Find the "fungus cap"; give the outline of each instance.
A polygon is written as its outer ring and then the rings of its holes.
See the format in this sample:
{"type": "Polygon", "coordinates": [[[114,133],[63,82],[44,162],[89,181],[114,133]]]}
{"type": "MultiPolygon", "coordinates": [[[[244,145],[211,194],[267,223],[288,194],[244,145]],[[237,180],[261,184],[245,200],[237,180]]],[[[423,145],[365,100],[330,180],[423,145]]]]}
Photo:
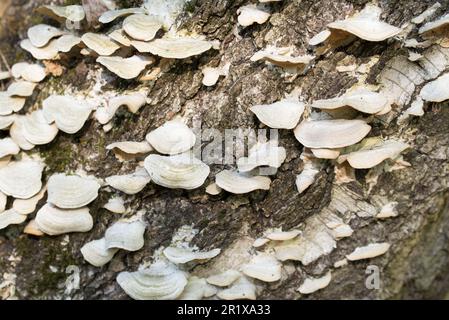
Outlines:
{"type": "Polygon", "coordinates": [[[93,108],[89,103],[70,96],[52,95],[43,101],[43,114],[46,120],[50,124],[54,122],[58,129],[69,134],[73,134],[79,131],[83,127],[89,116],[93,108]]]}
{"type": "Polygon", "coordinates": [[[34,83],[40,82],[46,77],[46,73],[45,68],[37,64],[32,64],[25,62],[15,63],[11,68],[11,72],[14,78],[21,78],[27,81],[32,82],[36,82],[34,83]]]}
{"type": "Polygon", "coordinates": [[[89,232],[93,227],[93,219],[89,212],[89,208],[85,207],[76,209],[60,209],[48,203],[47,202],[37,213],[35,219],[37,225],[39,229],[46,234],[51,235],[57,235],[75,232],[89,232]]]}
{"type": "Polygon", "coordinates": [[[371,243],[371,244],[361,247],[357,247],[353,252],[346,256],[346,258],[350,261],[354,261],[376,257],[382,255],[386,253],[390,247],[390,243],[371,243]]]}
{"type": "Polygon", "coordinates": [[[154,62],[154,58],[150,57],[136,55],[128,58],[124,58],[117,56],[107,57],[109,56],[102,56],[98,57],[96,61],[106,67],[107,69],[123,79],[132,79],[137,77],[146,67],[154,62]]]}
{"type": "Polygon", "coordinates": [[[268,177],[258,176],[253,176],[245,174],[230,170],[224,170],[219,173],[215,177],[217,185],[221,188],[229,192],[236,194],[242,194],[251,192],[257,190],[269,190],[271,181],[268,177]]]}
{"type": "Polygon", "coordinates": [[[53,38],[63,35],[65,33],[59,29],[49,25],[43,24],[38,24],[28,29],[27,35],[32,45],[38,48],[42,47],[48,44],[49,41],[53,38]]]}
{"type": "Polygon", "coordinates": [[[160,261],[153,263],[149,268],[139,270],[135,272],[121,272],[117,277],[117,281],[121,288],[132,298],[138,300],[170,300],[175,299],[180,296],[187,284],[187,279],[185,273],[177,269],[174,265],[160,261]]]}
{"type": "Polygon", "coordinates": [[[260,121],[271,128],[280,129],[293,129],[298,123],[304,111],[305,107],[304,103],[297,101],[289,99],[285,99],[272,104],[262,105],[256,105],[250,108],[250,109],[257,117],[260,121]]]}
{"type": "Polygon", "coordinates": [[[49,202],[58,207],[64,209],[73,209],[85,206],[96,199],[98,196],[98,192],[100,185],[94,177],[83,177],[76,175],[68,175],[61,173],[59,174],[53,174],[48,181],[48,202],[49,202]]]}
{"type": "Polygon", "coordinates": [[[101,14],[100,18],[99,16],[99,21],[104,24],[109,23],[113,21],[118,18],[129,15],[136,14],[143,14],[146,12],[145,9],[141,8],[127,8],[123,9],[109,10],[101,14]]]}
{"type": "Polygon", "coordinates": [[[137,251],[144,247],[144,234],[146,226],[141,220],[132,218],[134,219],[119,220],[106,230],[105,235],[106,249],[121,249],[129,251],[137,251]]]}
{"type": "Polygon", "coordinates": [[[182,264],[190,262],[196,260],[203,260],[203,261],[211,259],[217,256],[221,251],[220,249],[214,249],[206,252],[204,251],[194,251],[190,249],[175,247],[167,247],[163,252],[166,258],[170,261],[177,264],[182,264]]]}
{"type": "Polygon", "coordinates": [[[322,289],[328,286],[332,278],[330,270],[327,274],[322,277],[318,278],[306,278],[304,282],[302,284],[298,289],[298,291],[302,294],[310,294],[317,291],[322,289]]]}
{"type": "Polygon", "coordinates": [[[209,283],[215,286],[221,287],[225,287],[229,286],[242,276],[242,274],[238,271],[230,269],[231,270],[226,270],[226,271],[219,274],[214,275],[210,276],[206,279],[208,283],[209,283]]]}
{"type": "Polygon", "coordinates": [[[134,14],[127,17],[123,22],[122,28],[128,35],[137,40],[146,41],[153,40],[157,33],[162,27],[162,23],[157,17],[149,15],[141,14],[134,14]]]}
{"type": "Polygon", "coordinates": [[[153,54],[164,58],[177,59],[182,59],[201,54],[202,53],[211,49],[212,45],[210,42],[203,40],[191,38],[163,38],[154,40],[148,43],[148,51],[153,54]]]}
{"type": "Polygon", "coordinates": [[[147,134],[146,139],[154,149],[161,153],[166,154],[173,155],[185,152],[191,149],[195,144],[196,139],[195,135],[192,131],[187,125],[182,122],[178,120],[172,120],[163,124],[163,125],[147,134]]]}
{"type": "Polygon", "coordinates": [[[134,173],[123,175],[116,175],[105,178],[107,184],[114,188],[123,192],[130,195],[135,194],[139,192],[145,188],[145,187],[151,180],[150,176],[144,168],[138,168],[134,173]]]}
{"type": "Polygon", "coordinates": [[[101,56],[110,56],[121,47],[114,42],[107,36],[102,34],[92,33],[85,33],[81,38],[84,44],[90,49],[94,51],[101,56]]]}
{"type": "Polygon", "coordinates": [[[251,25],[255,23],[259,24],[263,24],[264,23],[269,19],[271,14],[258,8],[256,5],[252,4],[248,5],[246,5],[241,7],[237,10],[238,18],[238,22],[240,26],[246,27],[251,25]]]}
{"type": "Polygon", "coordinates": [[[40,109],[39,109],[29,114],[26,115],[23,122],[23,135],[25,139],[34,145],[43,145],[51,142],[56,136],[59,130],[55,124],[48,124],[44,116],[44,112],[40,109]]]}
{"type": "Polygon", "coordinates": [[[0,191],[6,195],[19,199],[29,199],[38,193],[42,187],[42,182],[41,180],[44,167],[41,163],[31,160],[22,160],[20,161],[13,161],[4,167],[0,168],[0,191]]]}
{"type": "Polygon", "coordinates": [[[242,272],[246,275],[250,277],[258,279],[265,282],[274,282],[280,280],[281,277],[282,267],[281,263],[273,256],[269,254],[264,253],[260,253],[252,258],[250,262],[242,266],[242,272]]]}
{"type": "Polygon", "coordinates": [[[294,131],[295,136],[298,141],[305,146],[311,148],[339,148],[352,145],[360,141],[368,134],[372,127],[362,120],[312,120],[310,121],[304,121],[297,126],[294,131]]]}
{"type": "Polygon", "coordinates": [[[51,40],[46,46],[39,48],[36,47],[32,45],[31,41],[29,39],[25,39],[20,42],[20,47],[26,51],[28,51],[35,59],[40,60],[51,60],[55,59],[58,55],[58,53],[57,40],[51,40]]]}
{"type": "Polygon", "coordinates": [[[150,155],[145,159],[144,164],[145,168],[148,172],[153,182],[164,187],[175,189],[179,188],[188,190],[195,189],[203,185],[210,172],[209,166],[194,157],[188,153],[171,156],[150,155]]]}
{"type": "Polygon", "coordinates": [[[113,258],[115,254],[119,249],[106,249],[106,242],[104,238],[100,239],[91,241],[87,243],[81,247],[81,252],[84,259],[92,265],[97,267],[101,267],[109,262],[113,258]]]}

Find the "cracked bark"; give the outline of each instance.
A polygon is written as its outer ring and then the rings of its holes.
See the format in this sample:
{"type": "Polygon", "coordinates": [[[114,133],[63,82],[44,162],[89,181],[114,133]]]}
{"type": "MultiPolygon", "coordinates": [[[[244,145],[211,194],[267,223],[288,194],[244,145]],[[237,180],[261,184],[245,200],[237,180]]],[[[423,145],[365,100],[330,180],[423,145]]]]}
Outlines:
{"type": "MultiPolygon", "coordinates": [[[[270,192],[260,191],[241,196],[224,193],[214,197],[205,195],[204,188],[192,191],[169,190],[151,184],[134,197],[128,197],[132,210],[146,209],[145,248],[135,253],[119,252],[111,263],[102,268],[94,268],[83,261],[79,248],[88,241],[99,238],[117,217],[101,208],[110,195],[105,192],[90,206],[95,222],[94,230],[85,234],[70,234],[68,243],[62,243],[65,236],[36,238],[22,234],[23,226],[12,226],[0,232],[0,273],[16,273],[16,295],[23,299],[67,297],[64,293],[65,269],[69,264],[81,267],[81,289],[69,294],[74,299],[123,299],[128,298],[115,281],[117,273],[124,270],[135,270],[141,262],[151,258],[155,250],[170,243],[173,233],[182,225],[192,225],[200,231],[191,243],[205,249],[218,247],[225,251],[240,239],[255,239],[268,227],[294,228],[326,210],[337,210],[332,204],[333,194],[341,192],[354,201],[345,201],[340,207],[344,216],[353,216],[350,223],[355,232],[352,236],[339,241],[336,250],[305,267],[298,262],[289,262],[288,280],[268,285],[260,283],[262,289],[257,298],[264,299],[337,299],[446,298],[449,290],[449,203],[449,109],[446,103],[427,105],[425,115],[411,120],[401,127],[395,122],[400,111],[408,108],[409,103],[394,110],[389,117],[373,123],[372,135],[392,136],[406,138],[413,146],[404,158],[413,165],[403,170],[382,173],[376,185],[369,191],[366,181],[367,170],[357,171],[357,181],[336,187],[333,166],[329,161],[314,183],[304,194],[298,195],[294,183],[295,175],[300,172],[302,146],[295,140],[292,131],[280,131],[280,142],[287,150],[287,160],[273,179],[270,192]],[[393,246],[385,255],[334,269],[332,265],[354,249],[372,242],[389,242],[393,246]],[[376,205],[377,197],[397,201],[399,216],[383,221],[355,216],[363,207],[376,205]],[[318,276],[330,269],[334,278],[328,287],[309,296],[302,296],[296,291],[306,275],[318,276]],[[378,265],[381,271],[381,289],[369,291],[365,286],[367,265],[378,265]]],[[[273,14],[269,22],[244,29],[236,37],[235,30],[237,9],[250,1],[198,0],[182,18],[184,28],[221,41],[220,51],[212,51],[192,60],[176,62],[173,67],[155,82],[143,84],[150,88],[150,102],[138,115],[120,114],[114,119],[114,130],[105,134],[96,121],[90,120],[79,134],[73,135],[60,134],[52,144],[37,149],[47,160],[47,175],[57,171],[71,171],[81,167],[100,178],[133,171],[137,162],[121,163],[104,149],[107,144],[122,140],[141,141],[147,132],[177,114],[187,114],[191,120],[201,119],[203,128],[258,128],[259,124],[249,110],[252,105],[274,102],[296,88],[300,88],[302,97],[308,102],[338,95],[358,81],[351,74],[337,72],[334,66],[349,59],[358,65],[368,62],[372,56],[378,55],[379,59],[366,78],[369,83],[377,83],[394,58],[408,56],[399,42],[368,43],[358,40],[323,57],[303,76],[292,78],[283,77],[279,69],[249,61],[252,54],[270,44],[281,46],[295,45],[301,53],[306,53],[308,39],[323,29],[326,24],[361,9],[367,1],[286,1],[272,5],[273,14]],[[217,66],[221,59],[231,63],[230,75],[211,88],[202,87],[201,65],[217,66]]],[[[12,0],[1,22],[0,37],[1,51],[10,65],[21,60],[33,60],[18,48],[18,40],[26,37],[27,28],[39,22],[31,12],[33,8],[48,1],[30,1],[12,0]]],[[[53,91],[63,90],[70,85],[80,91],[90,87],[85,77],[96,67],[94,59],[74,58],[62,62],[67,71],[61,76],[43,82],[28,101],[25,110],[34,108],[53,91]]],[[[383,10],[382,20],[399,27],[432,5],[434,1],[397,1],[378,1],[383,10]]],[[[107,85],[104,90],[137,88],[140,83],[115,80],[107,85]]],[[[210,181],[224,166],[214,165],[211,169],[210,181]]],[[[441,1],[440,15],[448,10],[449,2],[441,1]]],[[[422,88],[420,84],[413,87],[413,96],[422,88]]]]}

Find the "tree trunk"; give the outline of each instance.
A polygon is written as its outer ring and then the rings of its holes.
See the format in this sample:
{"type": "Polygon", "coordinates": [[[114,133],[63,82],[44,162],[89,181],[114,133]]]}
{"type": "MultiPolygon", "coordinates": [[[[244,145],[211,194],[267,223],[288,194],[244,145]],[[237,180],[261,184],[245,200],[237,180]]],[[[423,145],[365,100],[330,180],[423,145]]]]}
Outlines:
{"type": "MultiPolygon", "coordinates": [[[[99,178],[133,172],[138,164],[137,160],[121,162],[104,146],[117,141],[143,141],[147,133],[177,115],[182,115],[192,127],[198,119],[205,129],[263,128],[249,109],[253,105],[274,103],[295,90],[305,102],[339,96],[366,75],[366,83],[401,90],[403,94],[389,114],[373,119],[371,135],[404,140],[412,146],[404,154],[404,160],[412,165],[395,171],[382,165],[371,170],[357,170],[354,181],[337,184],[335,161],[326,161],[313,184],[300,195],[295,186],[295,176],[301,172],[303,161],[300,157],[303,147],[295,138],[291,130],[280,130],[279,144],[287,149],[287,159],[272,179],[270,190],[238,195],[222,192],[216,196],[207,195],[204,190],[217,173],[230,166],[212,164],[210,176],[203,187],[190,191],[166,189],[151,183],[135,196],[124,196],[130,215],[144,209],[146,226],[144,249],[135,252],[119,251],[111,262],[102,268],[93,267],[84,260],[80,249],[86,242],[103,237],[105,230],[121,217],[102,208],[109,198],[119,191],[102,189],[97,200],[89,206],[95,226],[90,232],[55,236],[34,237],[23,233],[24,223],[0,230],[0,298],[41,299],[128,299],[115,280],[120,271],[135,271],[142,263],[151,261],[185,225],[197,230],[189,244],[203,250],[221,248],[221,255],[188,271],[201,277],[238,267],[255,253],[252,242],[270,228],[307,230],[329,215],[336,215],[351,226],[353,234],[336,242],[336,248],[307,265],[297,261],[283,262],[282,280],[270,284],[255,279],[258,299],[397,299],[446,298],[449,293],[449,109],[446,102],[426,105],[423,117],[411,117],[398,125],[398,118],[410,105],[424,84],[442,74],[449,65],[449,57],[440,71],[431,70],[423,61],[410,62],[402,40],[390,40],[376,43],[358,40],[318,57],[304,75],[286,74],[282,68],[249,60],[253,54],[269,45],[295,46],[299,54],[312,53],[307,41],[331,23],[361,10],[368,1],[356,0],[316,1],[285,0],[268,5],[272,14],[268,23],[237,29],[237,9],[254,1],[236,0],[191,0],[179,19],[180,27],[220,42],[219,50],[211,50],[200,56],[174,62],[156,80],[144,82],[119,80],[111,75],[101,89],[106,92],[131,90],[147,87],[149,102],[136,115],[121,111],[113,120],[113,129],[106,133],[95,119],[89,120],[80,132],[74,135],[60,133],[51,144],[34,148],[46,162],[46,178],[55,172],[74,172],[80,168],[99,178]],[[392,245],[386,253],[374,258],[351,262],[341,267],[333,265],[358,247],[384,242],[392,245]],[[220,65],[231,63],[229,74],[212,87],[202,86],[202,67],[220,65]],[[325,289],[303,296],[297,290],[305,278],[320,277],[330,271],[333,279],[325,289]],[[397,201],[397,217],[381,220],[374,217],[383,205],[397,201]],[[69,291],[65,283],[73,275],[68,266],[79,267],[80,287],[69,291]],[[372,63],[367,73],[339,72],[336,67],[372,63]],[[366,285],[374,265],[379,270],[380,286],[375,290],[366,285]],[[416,72],[424,74],[422,80],[411,77],[416,72]]],[[[35,7],[51,2],[46,0],[27,1],[12,0],[0,3],[0,50],[4,58],[0,70],[19,62],[34,60],[17,45],[32,25],[49,21],[32,12],[35,7]]],[[[91,93],[101,69],[92,57],[73,56],[57,62],[64,70],[61,76],[49,76],[40,84],[32,97],[28,99],[24,110],[36,109],[50,93],[77,92],[91,93]]],[[[432,5],[434,1],[396,1],[379,1],[384,22],[400,27],[432,5]]],[[[432,60],[430,50],[449,50],[436,44],[429,48],[415,50],[432,60]]],[[[439,1],[442,5],[432,19],[443,15],[449,9],[449,1],[439,1]]],[[[117,1],[119,5],[134,6],[141,1],[117,1]]],[[[418,37],[415,27],[407,37],[418,37]]]]}

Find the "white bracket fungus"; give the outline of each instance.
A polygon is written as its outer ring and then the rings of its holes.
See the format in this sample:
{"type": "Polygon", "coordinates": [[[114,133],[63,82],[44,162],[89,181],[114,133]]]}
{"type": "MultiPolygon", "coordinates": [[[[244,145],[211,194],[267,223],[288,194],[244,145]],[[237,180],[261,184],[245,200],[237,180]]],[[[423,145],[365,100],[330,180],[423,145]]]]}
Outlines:
{"type": "Polygon", "coordinates": [[[198,261],[205,261],[213,258],[217,256],[221,251],[220,249],[214,249],[206,252],[198,251],[194,251],[191,249],[175,247],[167,247],[163,252],[166,258],[170,261],[177,264],[182,264],[190,262],[195,260],[198,261]]]}
{"type": "Polygon", "coordinates": [[[0,168],[0,191],[6,195],[21,199],[29,199],[38,193],[42,187],[42,183],[41,178],[44,167],[40,162],[29,160],[18,161],[10,162],[7,166],[0,168]]]}
{"type": "Polygon", "coordinates": [[[111,39],[123,46],[128,47],[130,47],[132,43],[132,40],[124,33],[123,29],[117,29],[108,34],[108,35],[111,39]]]}
{"type": "Polygon", "coordinates": [[[89,208],[85,207],[76,209],[60,209],[48,203],[47,202],[37,213],[35,219],[37,225],[39,229],[46,234],[51,235],[57,235],[74,232],[89,232],[93,227],[93,219],[89,212],[89,208]]]}
{"type": "Polygon", "coordinates": [[[80,37],[74,35],[68,34],[66,34],[55,40],[55,46],[59,53],[60,52],[66,53],[71,51],[74,47],[79,45],[82,41],[80,37]]]}
{"type": "Polygon", "coordinates": [[[137,55],[128,58],[124,58],[117,56],[110,57],[106,56],[102,56],[98,57],[96,61],[106,67],[110,71],[124,79],[132,79],[137,77],[146,67],[154,62],[154,58],[152,57],[137,55]]]}
{"type": "Polygon", "coordinates": [[[117,159],[121,161],[125,161],[139,157],[143,156],[153,151],[153,149],[150,144],[146,141],[139,142],[129,141],[125,141],[121,142],[117,142],[107,145],[106,148],[108,150],[113,150],[114,153],[117,159]]]}
{"type": "Polygon", "coordinates": [[[369,114],[375,114],[380,112],[386,108],[389,103],[388,99],[379,93],[368,90],[368,89],[363,88],[361,89],[357,89],[349,92],[340,97],[324,100],[318,100],[313,102],[312,107],[321,109],[326,110],[332,110],[348,106],[358,111],[369,114]]]}
{"type": "Polygon", "coordinates": [[[310,294],[317,291],[322,289],[328,286],[332,278],[330,270],[327,274],[320,278],[306,278],[302,285],[299,287],[298,291],[302,294],[310,294]]]}
{"type": "Polygon", "coordinates": [[[11,97],[10,93],[4,92],[0,92],[0,114],[1,116],[10,115],[11,113],[20,111],[23,107],[26,101],[26,99],[21,97],[11,97]]]}
{"type": "Polygon", "coordinates": [[[79,131],[83,127],[89,116],[93,108],[89,103],[69,96],[52,95],[43,101],[43,114],[46,120],[50,124],[55,122],[57,128],[66,133],[73,134],[79,131]]]}
{"type": "Polygon", "coordinates": [[[285,241],[290,240],[295,238],[302,233],[301,232],[300,230],[291,230],[289,231],[274,231],[268,232],[263,236],[266,238],[270,240],[277,241],[285,241]]]}
{"type": "Polygon", "coordinates": [[[221,188],[231,193],[238,194],[242,194],[251,192],[257,190],[269,190],[271,182],[270,178],[261,176],[252,176],[248,174],[240,173],[236,171],[228,170],[223,170],[216,175],[215,179],[217,185],[221,188]]]}
{"type": "Polygon", "coordinates": [[[200,300],[205,297],[207,298],[213,296],[217,293],[217,289],[209,284],[207,283],[205,279],[196,277],[197,276],[189,277],[188,282],[184,289],[182,293],[177,299],[180,300],[200,300]]]}
{"type": "Polygon", "coordinates": [[[6,138],[0,139],[0,158],[7,157],[5,156],[11,155],[15,155],[19,153],[20,152],[20,148],[19,147],[10,137],[6,138]]]}
{"type": "Polygon", "coordinates": [[[333,236],[332,231],[317,218],[309,221],[302,234],[291,240],[275,243],[274,248],[276,258],[281,261],[293,260],[300,261],[303,265],[307,265],[315,261],[322,256],[331,253],[336,247],[336,241],[333,236]]]}
{"type": "Polygon", "coordinates": [[[46,77],[46,73],[45,68],[37,64],[31,64],[24,62],[14,64],[11,68],[11,73],[13,77],[17,79],[21,78],[27,81],[36,83],[40,82],[46,77]]]}
{"type": "Polygon", "coordinates": [[[320,148],[318,149],[311,149],[310,151],[312,152],[313,156],[319,159],[336,159],[339,157],[340,153],[340,151],[339,150],[331,149],[326,149],[320,148]]]}
{"type": "Polygon", "coordinates": [[[187,279],[185,273],[177,269],[174,265],[158,261],[150,266],[148,269],[144,269],[133,272],[121,272],[117,277],[117,281],[121,288],[132,298],[138,300],[170,300],[175,299],[180,296],[187,284],[187,279]]]}
{"type": "Polygon", "coordinates": [[[111,212],[115,213],[122,214],[126,212],[126,209],[124,205],[124,201],[122,197],[113,197],[108,200],[108,202],[102,207],[104,208],[111,212]]]}
{"type": "Polygon", "coordinates": [[[11,125],[9,133],[11,137],[18,146],[23,150],[29,150],[33,149],[35,145],[28,141],[25,137],[24,132],[24,128],[26,116],[18,115],[16,115],[14,121],[15,122],[11,125]]]}
{"type": "Polygon", "coordinates": [[[191,149],[195,144],[196,139],[195,135],[191,129],[185,124],[179,120],[172,120],[165,123],[160,127],[152,131],[146,135],[146,139],[154,149],[161,153],[166,154],[173,155],[185,152],[191,149]]]}
{"type": "Polygon", "coordinates": [[[7,197],[4,193],[0,191],[0,213],[4,211],[5,211],[6,206],[7,202],[7,197]]]}
{"type": "Polygon", "coordinates": [[[399,34],[403,30],[380,20],[381,8],[371,4],[368,4],[363,10],[353,16],[346,19],[333,22],[327,25],[328,30],[329,32],[320,33],[310,40],[309,44],[313,45],[317,45],[324,42],[323,50],[318,50],[322,53],[328,49],[337,47],[350,42],[356,37],[367,41],[378,42],[391,38],[399,34]]]}
{"type": "Polygon", "coordinates": [[[315,180],[316,175],[320,172],[321,164],[319,160],[315,159],[307,152],[303,152],[300,157],[304,163],[303,168],[300,174],[296,178],[295,184],[300,195],[305,190],[312,185],[315,180]]]}
{"type": "Polygon", "coordinates": [[[365,121],[361,120],[310,120],[301,122],[295,129],[294,132],[295,136],[300,143],[309,148],[339,148],[353,145],[361,140],[370,132],[371,128],[365,121]]]}
{"type": "Polygon", "coordinates": [[[273,282],[277,281],[281,279],[282,267],[281,263],[273,256],[269,254],[264,253],[260,253],[252,258],[250,262],[242,266],[242,272],[246,275],[250,277],[258,279],[265,282],[273,282]]]}
{"type": "Polygon", "coordinates": [[[179,188],[189,190],[198,188],[203,185],[210,172],[209,166],[194,157],[189,153],[182,154],[171,156],[149,155],[145,160],[144,165],[150,176],[153,182],[164,187],[175,189],[179,188]]]}
{"type": "Polygon", "coordinates": [[[0,213],[0,230],[4,229],[10,225],[19,224],[23,223],[27,218],[28,217],[17,212],[13,209],[10,209],[0,213]]]}
{"type": "Polygon", "coordinates": [[[118,109],[122,106],[126,106],[129,111],[133,113],[137,113],[142,106],[146,104],[146,97],[141,93],[137,92],[135,93],[127,94],[118,96],[113,98],[109,100],[107,106],[98,108],[95,115],[96,119],[102,124],[106,124],[112,120],[114,116],[118,109]]]}
{"type": "Polygon", "coordinates": [[[206,188],[206,193],[212,195],[217,195],[221,193],[222,189],[215,184],[217,183],[210,183],[206,188]]]}
{"type": "Polygon", "coordinates": [[[386,243],[373,243],[363,247],[357,247],[353,252],[346,256],[346,257],[349,261],[353,261],[372,258],[375,257],[382,255],[386,253],[390,247],[390,244],[386,243]]]}
{"type": "Polygon", "coordinates": [[[107,36],[102,34],[92,33],[85,33],[81,38],[82,42],[90,49],[94,51],[101,56],[110,56],[121,47],[114,42],[107,36]]]}
{"type": "Polygon", "coordinates": [[[353,168],[358,169],[368,169],[373,167],[379,164],[383,161],[387,159],[394,159],[398,157],[403,151],[409,148],[409,145],[402,142],[391,140],[387,140],[374,145],[370,146],[366,149],[355,151],[343,156],[353,168]]]}
{"type": "Polygon", "coordinates": [[[202,69],[203,77],[202,83],[206,86],[214,86],[217,82],[218,81],[220,76],[227,76],[229,72],[230,64],[231,63],[227,63],[225,66],[221,67],[214,68],[210,67],[206,67],[202,69]]]}
{"type": "Polygon", "coordinates": [[[146,41],[153,40],[157,33],[162,27],[162,22],[157,17],[143,14],[133,14],[126,18],[123,22],[122,28],[128,35],[137,40],[146,41]]]}
{"type": "Polygon", "coordinates": [[[248,157],[242,157],[237,160],[238,172],[248,172],[252,170],[257,167],[264,166],[275,168],[279,168],[286,159],[286,152],[285,148],[277,146],[277,141],[269,141],[264,143],[258,143],[251,148],[248,153],[248,157]]]}
{"type": "Polygon", "coordinates": [[[209,283],[215,286],[221,287],[225,287],[229,286],[242,276],[243,275],[239,272],[235,270],[230,269],[222,273],[210,276],[206,279],[208,283],[209,283]]]}
{"type": "Polygon", "coordinates": [[[240,276],[229,288],[219,291],[216,296],[224,300],[256,300],[256,288],[254,284],[244,276],[240,276]]]}
{"type": "Polygon", "coordinates": [[[29,221],[29,222],[25,227],[23,231],[23,233],[32,235],[40,237],[45,235],[38,227],[36,221],[35,223],[35,219],[33,219],[29,221]]]}
{"type": "Polygon", "coordinates": [[[385,219],[393,217],[395,217],[399,214],[398,213],[396,208],[398,204],[398,202],[390,202],[382,206],[379,213],[375,216],[378,219],[385,219]]]}
{"type": "Polygon", "coordinates": [[[7,93],[11,96],[28,97],[32,95],[36,85],[35,83],[27,81],[19,80],[19,81],[11,83],[7,89],[7,93]]]}
{"type": "Polygon", "coordinates": [[[7,130],[13,123],[15,119],[15,115],[6,115],[4,116],[0,115],[0,130],[7,130]]]}
{"type": "Polygon", "coordinates": [[[315,57],[310,55],[293,56],[293,47],[283,47],[279,48],[275,47],[268,47],[265,49],[257,52],[252,56],[250,60],[254,62],[261,60],[263,60],[267,62],[281,67],[286,69],[290,71],[302,73],[307,70],[308,67],[315,57]]]}
{"type": "Polygon", "coordinates": [[[36,209],[38,202],[43,198],[45,194],[47,189],[45,185],[37,194],[32,197],[28,199],[15,199],[13,203],[12,208],[15,209],[18,213],[26,215],[33,213],[36,209]]]}
{"type": "Polygon", "coordinates": [[[40,109],[26,115],[23,122],[23,134],[26,140],[35,145],[43,145],[51,142],[57,135],[59,130],[55,124],[48,124],[44,116],[44,112],[40,109]]]}
{"type": "Polygon", "coordinates": [[[73,22],[80,22],[85,19],[85,12],[82,5],[77,5],[59,6],[55,5],[46,5],[39,7],[36,11],[42,14],[54,19],[60,22],[67,20],[73,22]]]}
{"type": "Polygon", "coordinates": [[[139,218],[133,217],[134,218],[120,220],[115,223],[105,231],[106,249],[121,249],[129,251],[137,251],[141,249],[144,245],[144,234],[146,226],[139,218]]]}
{"type": "Polygon", "coordinates": [[[94,266],[100,267],[108,263],[119,249],[108,249],[106,246],[106,242],[104,238],[99,239],[91,241],[87,243],[81,248],[81,252],[85,260],[94,266]]]}
{"type": "Polygon", "coordinates": [[[425,101],[434,102],[441,102],[449,99],[449,91],[448,87],[449,79],[449,73],[447,73],[442,75],[435,80],[428,83],[423,87],[420,93],[420,97],[425,101]]]}
{"type": "Polygon", "coordinates": [[[35,59],[40,60],[51,60],[55,59],[58,55],[58,53],[57,40],[51,40],[46,46],[39,48],[36,47],[32,45],[31,41],[29,39],[25,39],[20,42],[20,44],[21,48],[30,53],[35,59]]]}
{"type": "Polygon", "coordinates": [[[43,47],[48,44],[49,41],[53,38],[63,35],[64,33],[63,31],[55,27],[44,24],[38,24],[28,29],[27,35],[32,45],[38,48],[43,47]]]}
{"type": "Polygon", "coordinates": [[[99,21],[104,24],[110,23],[111,22],[118,18],[129,15],[136,14],[143,14],[147,12],[142,8],[127,8],[125,9],[110,10],[101,14],[100,18],[99,16],[99,21]]]}
{"type": "Polygon", "coordinates": [[[164,58],[177,59],[184,59],[193,56],[201,54],[211,49],[212,47],[212,43],[205,40],[196,39],[192,38],[179,38],[166,38],[158,39],[148,42],[148,50],[151,54],[159,56],[164,58]]]}
{"type": "Polygon", "coordinates": [[[240,26],[246,27],[251,25],[255,23],[262,24],[266,22],[270,17],[270,13],[260,9],[255,5],[253,4],[252,4],[240,7],[237,11],[238,17],[238,22],[240,26]]]}
{"type": "Polygon", "coordinates": [[[77,175],[55,174],[48,179],[48,201],[60,208],[65,209],[73,209],[85,206],[96,199],[98,196],[98,192],[100,185],[95,178],[89,177],[82,177],[77,175]]]}
{"type": "Polygon", "coordinates": [[[305,107],[304,103],[291,99],[285,99],[274,103],[266,105],[257,105],[250,108],[250,109],[257,117],[260,121],[271,128],[280,129],[292,129],[296,127],[304,111],[305,107]]]}
{"type": "Polygon", "coordinates": [[[115,189],[131,195],[139,192],[145,188],[145,187],[151,180],[150,176],[144,168],[138,167],[135,172],[130,174],[124,175],[116,175],[105,178],[106,183],[115,189]]]}

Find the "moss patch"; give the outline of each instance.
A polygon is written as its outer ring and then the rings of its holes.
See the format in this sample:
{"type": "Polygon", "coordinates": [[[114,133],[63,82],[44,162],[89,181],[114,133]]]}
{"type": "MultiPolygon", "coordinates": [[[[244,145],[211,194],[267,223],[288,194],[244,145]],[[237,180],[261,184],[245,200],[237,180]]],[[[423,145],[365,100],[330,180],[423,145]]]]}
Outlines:
{"type": "Polygon", "coordinates": [[[66,170],[71,163],[74,157],[74,153],[70,145],[66,143],[58,144],[58,147],[52,147],[52,144],[44,147],[41,151],[41,155],[44,159],[47,166],[47,172],[49,173],[62,172],[66,171],[66,170]]]}

